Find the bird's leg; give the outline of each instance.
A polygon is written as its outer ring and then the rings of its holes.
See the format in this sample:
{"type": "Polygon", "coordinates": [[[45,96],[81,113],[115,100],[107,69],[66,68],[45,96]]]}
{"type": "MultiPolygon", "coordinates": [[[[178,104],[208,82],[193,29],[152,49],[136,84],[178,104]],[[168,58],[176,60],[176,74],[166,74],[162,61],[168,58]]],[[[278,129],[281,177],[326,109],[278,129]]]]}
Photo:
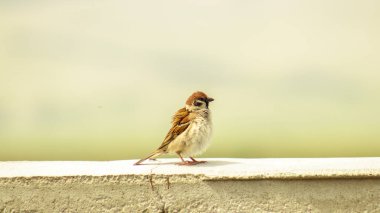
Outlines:
{"type": "Polygon", "coordinates": [[[196,162],[192,161],[185,161],[179,152],[176,152],[176,153],[180,158],[182,162],[178,163],[175,164],[179,165],[193,165],[198,164],[196,162]]]}
{"type": "Polygon", "coordinates": [[[200,163],[205,163],[208,161],[198,161],[193,158],[194,157],[189,157],[193,162],[197,164],[200,163]]]}

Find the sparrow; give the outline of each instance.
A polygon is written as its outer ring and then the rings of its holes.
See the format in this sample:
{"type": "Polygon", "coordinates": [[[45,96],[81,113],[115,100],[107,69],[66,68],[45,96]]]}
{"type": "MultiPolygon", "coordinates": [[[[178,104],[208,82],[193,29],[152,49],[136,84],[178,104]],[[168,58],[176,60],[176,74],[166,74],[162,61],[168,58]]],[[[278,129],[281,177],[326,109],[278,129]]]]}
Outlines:
{"type": "Polygon", "coordinates": [[[212,130],[211,112],[209,108],[209,103],[215,100],[207,96],[204,92],[198,91],[192,94],[187,100],[185,106],[177,111],[172,118],[172,126],[160,146],[152,153],[147,157],[138,161],[133,165],[139,165],[146,160],[150,159],[154,159],[159,156],[165,154],[177,154],[181,160],[177,165],[193,165],[206,162],[207,161],[197,161],[192,157],[202,153],[209,147],[212,130]],[[192,161],[185,161],[183,156],[189,157],[192,161]]]}

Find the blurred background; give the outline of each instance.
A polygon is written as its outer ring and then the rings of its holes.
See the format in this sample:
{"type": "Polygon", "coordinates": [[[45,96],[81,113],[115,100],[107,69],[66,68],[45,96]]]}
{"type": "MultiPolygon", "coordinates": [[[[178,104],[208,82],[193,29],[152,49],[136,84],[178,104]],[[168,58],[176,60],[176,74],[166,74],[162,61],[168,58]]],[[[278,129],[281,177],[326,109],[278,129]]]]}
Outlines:
{"type": "Polygon", "coordinates": [[[380,1],[330,0],[309,1],[295,0],[246,0],[208,0],[120,1],[31,1],[0,1],[0,160],[108,160],[142,158],[159,146],[170,127],[170,119],[174,112],[181,107],[192,92],[202,90],[215,99],[211,106],[214,120],[214,135],[212,145],[202,157],[313,157],[380,156],[380,1]]]}

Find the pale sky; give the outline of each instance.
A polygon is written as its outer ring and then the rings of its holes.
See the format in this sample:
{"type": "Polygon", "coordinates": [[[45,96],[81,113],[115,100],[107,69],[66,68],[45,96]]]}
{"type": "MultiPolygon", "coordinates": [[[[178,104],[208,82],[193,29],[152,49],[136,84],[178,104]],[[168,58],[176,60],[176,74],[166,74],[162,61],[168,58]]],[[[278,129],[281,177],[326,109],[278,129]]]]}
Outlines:
{"type": "MultiPolygon", "coordinates": [[[[91,160],[104,147],[111,153],[119,148],[134,149],[142,142],[144,146],[140,151],[145,152],[158,146],[169,127],[170,117],[178,108],[182,107],[186,99],[193,91],[202,90],[217,100],[211,106],[214,113],[216,153],[229,154],[228,150],[239,156],[239,150],[257,150],[251,155],[270,156],[282,156],[281,150],[270,152],[280,144],[288,149],[288,153],[301,153],[300,143],[305,152],[324,156],[324,147],[332,143],[336,150],[325,155],[380,154],[371,150],[378,148],[380,120],[380,1],[283,1],[279,0],[255,1],[112,1],[99,2],[81,1],[1,1],[0,8],[0,143],[8,151],[0,151],[0,159],[49,159],[48,151],[54,156],[55,148],[70,150],[82,145],[90,150],[86,156],[91,160]],[[31,146],[39,150],[35,156],[27,151],[31,146]],[[96,140],[97,146],[89,146],[91,140],[96,140]],[[44,151],[37,147],[51,147],[44,151]],[[235,145],[231,150],[232,141],[235,145]]],[[[119,153],[117,157],[136,157],[136,153],[123,155],[119,153]]],[[[68,151],[57,156],[63,157],[73,154],[68,151]]],[[[79,151],[70,158],[81,158],[79,151]]],[[[240,156],[251,156],[246,153],[240,156]]]]}

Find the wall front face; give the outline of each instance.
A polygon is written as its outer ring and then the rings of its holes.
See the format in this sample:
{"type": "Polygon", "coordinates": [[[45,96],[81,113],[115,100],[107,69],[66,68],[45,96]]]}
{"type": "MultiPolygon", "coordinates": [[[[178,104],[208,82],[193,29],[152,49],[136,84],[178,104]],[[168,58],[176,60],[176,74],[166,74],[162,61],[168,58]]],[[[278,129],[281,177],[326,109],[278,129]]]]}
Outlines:
{"type": "Polygon", "coordinates": [[[42,177],[24,178],[0,178],[0,212],[133,212],[141,212],[145,211],[152,212],[362,212],[366,210],[370,212],[380,212],[380,179],[321,179],[307,180],[303,179],[293,180],[203,180],[192,177],[184,177],[178,178],[169,176],[153,177],[147,176],[132,180],[127,177],[110,177],[106,176],[85,178],[80,177],[64,177],[46,178],[42,177]]]}

